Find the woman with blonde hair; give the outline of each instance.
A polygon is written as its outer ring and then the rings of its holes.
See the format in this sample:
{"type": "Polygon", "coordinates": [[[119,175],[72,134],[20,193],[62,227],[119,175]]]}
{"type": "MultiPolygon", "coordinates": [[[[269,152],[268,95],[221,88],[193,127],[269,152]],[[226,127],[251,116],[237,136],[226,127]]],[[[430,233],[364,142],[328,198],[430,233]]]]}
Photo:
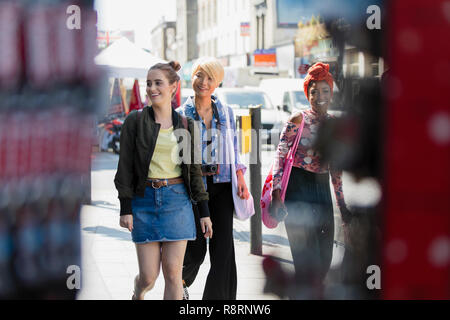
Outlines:
{"type": "Polygon", "coordinates": [[[151,104],[140,111],[133,111],[127,117],[123,126],[120,138],[121,147],[117,172],[114,181],[119,194],[120,204],[120,225],[130,231],[136,247],[139,267],[139,274],[135,279],[133,299],[143,299],[146,292],[153,287],[158,276],[161,264],[165,282],[164,299],[182,299],[182,267],[187,241],[196,238],[196,224],[192,208],[191,199],[196,202],[201,216],[200,225],[205,237],[211,237],[213,232],[208,207],[208,195],[204,188],[200,165],[192,162],[196,148],[194,144],[194,121],[181,116],[172,109],[171,101],[176,91],[179,78],[176,72],[180,69],[180,65],[173,61],[167,64],[159,63],[150,68],[147,77],[147,91],[151,104]],[[177,154],[178,142],[176,134],[181,131],[185,133],[186,128],[191,135],[191,154],[181,162],[172,155],[177,154]]]}
{"type": "MultiPolygon", "coordinates": [[[[237,282],[237,277],[233,236],[233,213],[234,207],[232,190],[231,165],[227,160],[226,131],[228,127],[233,129],[235,157],[234,161],[237,177],[237,193],[240,198],[249,199],[249,193],[244,178],[246,167],[240,163],[239,154],[237,149],[236,128],[232,109],[228,106],[223,105],[219,99],[212,94],[223,80],[225,70],[216,58],[205,57],[197,60],[192,69],[192,87],[195,94],[187,99],[183,106],[177,109],[181,114],[193,119],[201,129],[202,135],[202,169],[204,182],[209,195],[208,205],[214,227],[214,237],[209,240],[209,252],[211,265],[203,293],[203,300],[236,300],[237,282]],[[225,112],[228,112],[230,121],[227,125],[225,112]]],[[[183,267],[184,293],[184,298],[188,299],[187,289],[194,281],[206,254],[206,240],[202,237],[198,237],[195,241],[188,241],[183,267]]],[[[197,223],[197,233],[201,232],[200,227],[197,223]]]]}

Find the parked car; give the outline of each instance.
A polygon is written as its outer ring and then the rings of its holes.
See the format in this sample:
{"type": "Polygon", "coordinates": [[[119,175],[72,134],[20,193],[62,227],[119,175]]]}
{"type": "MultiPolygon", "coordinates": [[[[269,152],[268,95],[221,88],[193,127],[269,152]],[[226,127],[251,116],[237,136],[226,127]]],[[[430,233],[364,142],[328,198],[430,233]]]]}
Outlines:
{"type": "Polygon", "coordinates": [[[217,88],[215,92],[217,96],[223,103],[228,105],[233,108],[234,116],[249,115],[249,105],[261,105],[261,115],[262,129],[266,129],[268,131],[263,131],[261,136],[262,142],[267,141],[267,144],[273,144],[277,146],[282,126],[284,120],[281,114],[273,105],[269,97],[262,90],[246,87],[248,88],[217,88]],[[271,139],[272,132],[275,138],[271,139]]]}

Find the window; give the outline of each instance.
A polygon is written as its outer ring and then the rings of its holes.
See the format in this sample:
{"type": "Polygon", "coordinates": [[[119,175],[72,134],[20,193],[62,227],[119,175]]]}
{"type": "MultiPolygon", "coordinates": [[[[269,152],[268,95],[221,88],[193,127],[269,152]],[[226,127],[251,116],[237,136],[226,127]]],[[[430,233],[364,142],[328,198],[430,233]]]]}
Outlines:
{"type": "Polygon", "coordinates": [[[217,10],[218,12],[217,4],[217,0],[214,0],[213,13],[213,18],[214,24],[217,24],[217,10]]]}
{"type": "Polygon", "coordinates": [[[350,76],[358,76],[359,74],[359,52],[356,50],[354,49],[348,52],[348,59],[347,61],[348,69],[347,69],[350,76]]]}
{"type": "Polygon", "coordinates": [[[225,103],[229,104],[232,108],[248,108],[249,105],[257,105],[261,104],[263,109],[273,109],[272,105],[263,92],[224,92],[225,103]]]}
{"type": "Polygon", "coordinates": [[[294,106],[299,109],[309,108],[309,103],[303,91],[294,91],[294,106]]]}
{"type": "Polygon", "coordinates": [[[206,14],[206,27],[209,27],[211,23],[211,17],[210,2],[208,1],[206,5],[206,10],[205,8],[206,14]]]}
{"type": "Polygon", "coordinates": [[[370,64],[370,68],[371,68],[369,76],[375,77],[380,75],[379,64],[379,59],[375,57],[368,55],[367,54],[367,58],[370,64]]]}
{"type": "Polygon", "coordinates": [[[285,92],[283,98],[283,105],[286,105],[284,104],[288,105],[290,102],[289,96],[289,92],[285,92]]]}
{"type": "Polygon", "coordinates": [[[282,109],[285,111],[291,112],[292,111],[292,107],[290,101],[289,92],[285,92],[283,98],[283,104],[282,109]]]}
{"type": "Polygon", "coordinates": [[[218,40],[216,37],[214,40],[214,50],[213,54],[215,54],[212,56],[217,57],[218,53],[218,40]]]}
{"type": "Polygon", "coordinates": [[[207,28],[206,27],[206,18],[207,20],[206,14],[207,16],[206,9],[206,5],[203,5],[202,8],[202,18],[201,29],[207,28]]]}

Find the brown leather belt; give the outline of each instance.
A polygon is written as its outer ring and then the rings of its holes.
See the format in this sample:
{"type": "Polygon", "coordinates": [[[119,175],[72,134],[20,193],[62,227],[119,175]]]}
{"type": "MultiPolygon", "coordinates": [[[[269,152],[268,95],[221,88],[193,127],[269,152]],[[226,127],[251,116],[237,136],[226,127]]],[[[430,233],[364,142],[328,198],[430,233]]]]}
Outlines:
{"type": "Polygon", "coordinates": [[[162,179],[147,179],[146,184],[146,186],[150,186],[156,189],[158,189],[165,186],[176,184],[183,183],[184,181],[182,177],[176,177],[178,178],[162,179]]]}

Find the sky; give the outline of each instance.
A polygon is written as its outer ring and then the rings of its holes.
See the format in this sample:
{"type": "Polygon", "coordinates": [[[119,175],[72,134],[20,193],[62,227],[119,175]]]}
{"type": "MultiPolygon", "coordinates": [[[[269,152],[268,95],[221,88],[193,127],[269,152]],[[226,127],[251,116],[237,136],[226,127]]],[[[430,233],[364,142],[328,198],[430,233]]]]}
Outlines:
{"type": "Polygon", "coordinates": [[[136,44],[144,48],[150,49],[150,32],[161,20],[164,15],[166,21],[174,21],[176,18],[176,0],[95,0],[94,7],[98,14],[98,30],[135,30],[135,40],[136,44]]]}

